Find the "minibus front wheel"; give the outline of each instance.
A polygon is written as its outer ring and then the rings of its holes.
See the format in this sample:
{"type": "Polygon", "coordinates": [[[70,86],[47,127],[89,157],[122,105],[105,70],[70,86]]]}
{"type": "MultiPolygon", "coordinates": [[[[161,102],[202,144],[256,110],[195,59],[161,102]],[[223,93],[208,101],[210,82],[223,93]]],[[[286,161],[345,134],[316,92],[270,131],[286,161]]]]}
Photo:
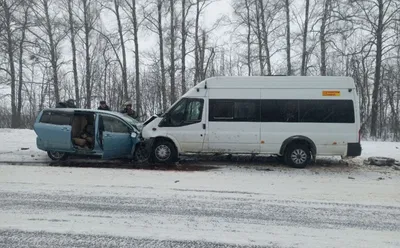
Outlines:
{"type": "Polygon", "coordinates": [[[160,163],[172,163],[176,161],[178,156],[176,147],[173,143],[167,140],[161,139],[163,140],[156,141],[156,142],[153,148],[153,155],[155,162],[160,163]]]}

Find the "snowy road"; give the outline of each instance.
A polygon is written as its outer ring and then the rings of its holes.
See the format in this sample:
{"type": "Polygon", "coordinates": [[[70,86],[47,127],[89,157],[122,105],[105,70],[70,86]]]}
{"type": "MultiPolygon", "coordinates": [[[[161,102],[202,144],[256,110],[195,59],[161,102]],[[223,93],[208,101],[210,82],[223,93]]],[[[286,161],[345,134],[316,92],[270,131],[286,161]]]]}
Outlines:
{"type": "Polygon", "coordinates": [[[116,169],[76,168],[0,165],[0,247],[190,247],[389,247],[400,247],[400,176],[398,172],[384,173],[358,171],[354,173],[315,173],[309,170],[291,170],[258,171],[253,169],[225,168],[210,171],[196,172],[154,171],[116,169]]]}

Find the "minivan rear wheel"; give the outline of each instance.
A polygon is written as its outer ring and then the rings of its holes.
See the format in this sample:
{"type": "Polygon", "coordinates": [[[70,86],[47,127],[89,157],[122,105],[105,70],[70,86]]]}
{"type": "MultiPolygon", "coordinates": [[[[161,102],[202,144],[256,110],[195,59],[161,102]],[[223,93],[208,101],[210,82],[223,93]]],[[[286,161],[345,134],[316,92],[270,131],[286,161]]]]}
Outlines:
{"type": "Polygon", "coordinates": [[[59,161],[67,159],[68,155],[67,153],[62,152],[48,151],[47,153],[50,159],[54,160],[55,161],[59,161]]]}
{"type": "Polygon", "coordinates": [[[305,145],[301,144],[293,144],[288,147],[285,152],[284,159],[285,159],[285,163],[295,168],[304,168],[310,163],[311,159],[311,152],[309,148],[305,145]]]}

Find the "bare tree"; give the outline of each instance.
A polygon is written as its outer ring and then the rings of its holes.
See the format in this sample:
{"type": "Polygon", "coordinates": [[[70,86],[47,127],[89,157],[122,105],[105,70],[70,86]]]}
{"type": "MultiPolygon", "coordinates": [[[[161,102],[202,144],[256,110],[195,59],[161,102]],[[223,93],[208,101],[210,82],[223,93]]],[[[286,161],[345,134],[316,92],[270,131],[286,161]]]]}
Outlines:
{"type": "Polygon", "coordinates": [[[92,67],[93,65],[91,59],[94,53],[95,49],[91,49],[93,46],[91,38],[93,33],[95,30],[95,25],[99,17],[99,10],[96,4],[96,1],[92,0],[80,0],[81,2],[80,9],[84,18],[82,19],[79,17],[83,27],[83,34],[78,36],[83,40],[84,51],[85,71],[84,75],[85,81],[86,100],[85,104],[86,108],[91,108],[92,93],[91,88],[92,90],[92,67]]]}
{"type": "Polygon", "coordinates": [[[147,28],[158,36],[159,50],[159,59],[161,75],[161,86],[160,84],[161,92],[161,97],[162,107],[163,111],[166,111],[167,107],[167,102],[166,75],[165,65],[164,50],[164,43],[162,15],[163,13],[163,0],[157,0],[156,4],[157,12],[157,16],[158,17],[154,18],[151,13],[145,13],[145,18],[148,22],[147,28]]]}
{"type": "Polygon", "coordinates": [[[308,32],[309,14],[309,10],[310,0],[306,0],[305,15],[304,25],[303,32],[303,42],[302,55],[301,70],[301,74],[302,76],[306,76],[307,74],[307,55],[308,57],[307,50],[307,38],[308,32]]]}
{"type": "Polygon", "coordinates": [[[113,0],[114,2],[114,9],[113,11],[116,17],[117,21],[119,38],[122,52],[122,69],[121,67],[122,73],[123,94],[123,98],[127,99],[129,98],[128,91],[127,67],[126,56],[126,51],[124,39],[124,34],[121,21],[120,10],[121,0],[113,0]]]}
{"type": "Polygon", "coordinates": [[[262,25],[263,41],[264,47],[266,54],[265,61],[266,59],[267,69],[267,75],[272,75],[270,55],[269,41],[268,37],[267,26],[266,28],[265,12],[266,12],[263,0],[257,0],[259,1],[260,9],[261,27],[262,25]]]}
{"type": "Polygon", "coordinates": [[[140,84],[140,71],[139,67],[140,63],[139,46],[138,35],[138,21],[136,9],[136,0],[125,0],[127,5],[129,9],[129,13],[128,15],[133,26],[134,45],[135,57],[135,82],[136,104],[136,112],[140,117],[141,115],[141,96],[140,89],[141,91],[140,84]]]}
{"type": "Polygon", "coordinates": [[[199,52],[200,48],[199,39],[199,21],[201,12],[200,1],[201,0],[197,0],[196,3],[196,10],[195,29],[195,38],[194,36],[195,42],[195,65],[194,84],[196,85],[199,81],[199,52]]]}
{"type": "Polygon", "coordinates": [[[23,18],[20,29],[21,31],[21,37],[19,41],[19,59],[18,57],[19,63],[18,61],[19,67],[19,75],[18,94],[17,115],[16,122],[18,127],[22,126],[21,125],[21,121],[22,103],[23,102],[22,95],[22,91],[24,83],[24,75],[23,73],[24,61],[23,57],[24,53],[26,38],[26,29],[27,31],[29,13],[31,5],[31,2],[27,2],[22,4],[23,6],[23,10],[22,14],[23,18]]]}
{"type": "Polygon", "coordinates": [[[165,73],[164,52],[164,43],[163,32],[162,27],[163,29],[162,18],[162,14],[163,0],[157,0],[157,5],[158,23],[157,27],[158,31],[159,41],[160,62],[161,70],[161,78],[162,82],[161,83],[162,97],[163,111],[166,111],[167,107],[166,79],[165,73]]]}
{"type": "Polygon", "coordinates": [[[187,17],[189,13],[191,5],[190,3],[188,7],[186,4],[186,0],[181,0],[182,6],[181,15],[182,13],[181,22],[181,36],[182,40],[181,47],[181,87],[182,93],[183,95],[186,91],[186,42],[188,35],[186,25],[187,17]]]}
{"type": "Polygon", "coordinates": [[[72,54],[72,59],[73,73],[76,104],[79,108],[81,106],[80,102],[79,83],[78,75],[77,62],[77,55],[76,42],[75,40],[78,29],[75,24],[73,9],[73,0],[67,0],[68,12],[68,18],[70,34],[70,38],[72,54]]]}
{"type": "Polygon", "coordinates": [[[19,1],[9,3],[8,1],[2,0],[2,12],[3,12],[1,16],[3,20],[6,36],[5,38],[6,48],[6,52],[8,56],[8,60],[9,70],[5,68],[0,69],[4,71],[10,76],[11,94],[11,108],[12,112],[11,127],[16,129],[18,126],[17,114],[16,97],[16,79],[14,51],[15,50],[14,43],[14,38],[13,34],[14,30],[12,22],[14,17],[13,16],[14,12],[20,3],[19,1]]]}
{"type": "Polygon", "coordinates": [[[385,44],[393,38],[393,35],[389,34],[389,29],[393,28],[393,23],[397,21],[396,15],[400,10],[400,6],[396,1],[390,0],[369,0],[371,1],[354,2],[362,12],[361,21],[365,28],[371,32],[372,38],[376,48],[374,82],[372,96],[371,122],[370,131],[370,135],[373,137],[377,137],[377,124],[379,108],[379,94],[381,89],[382,77],[381,73],[383,57],[386,53],[395,47],[392,43],[385,44]]]}
{"type": "Polygon", "coordinates": [[[285,4],[286,22],[286,51],[287,69],[287,74],[288,76],[292,75],[291,62],[291,42],[290,23],[290,5],[289,0],[285,0],[285,4]]]}
{"type": "Polygon", "coordinates": [[[263,53],[263,39],[262,34],[260,21],[261,17],[260,10],[259,2],[256,0],[255,6],[256,8],[256,17],[255,15],[256,23],[256,34],[258,42],[258,53],[260,68],[260,75],[263,76],[264,74],[264,68],[265,68],[264,64],[263,53]]]}
{"type": "Polygon", "coordinates": [[[175,21],[175,16],[174,12],[175,10],[174,0],[170,0],[170,75],[171,89],[170,100],[171,104],[175,102],[176,100],[175,78],[175,74],[176,70],[175,67],[175,24],[174,19],[175,21]]]}
{"type": "Polygon", "coordinates": [[[36,32],[36,30],[30,29],[30,33],[34,35],[38,41],[43,42],[43,48],[41,48],[41,52],[44,49],[48,50],[49,54],[49,58],[43,58],[42,54],[38,54],[36,55],[44,59],[49,60],[51,66],[52,74],[51,76],[53,84],[55,101],[58,102],[60,101],[59,77],[58,73],[60,64],[60,57],[59,50],[61,41],[64,39],[67,33],[63,29],[61,24],[57,18],[50,15],[50,4],[48,0],[39,0],[34,3],[34,7],[32,9],[36,16],[36,27],[42,32],[36,32]],[[41,36],[44,32],[45,37],[41,36]]]}
{"type": "MultiPolygon", "coordinates": [[[[239,20],[237,24],[237,28],[244,26],[246,30],[245,38],[246,46],[245,64],[247,65],[247,75],[250,76],[252,75],[252,49],[251,51],[252,45],[252,28],[251,4],[250,0],[244,0],[244,3],[240,0],[235,2],[233,6],[235,15],[239,18],[239,20]],[[245,8],[246,12],[244,14],[241,8],[245,8]]],[[[240,32],[239,31],[239,36],[242,36],[240,32]]],[[[236,27],[234,30],[236,31],[236,27]]]]}

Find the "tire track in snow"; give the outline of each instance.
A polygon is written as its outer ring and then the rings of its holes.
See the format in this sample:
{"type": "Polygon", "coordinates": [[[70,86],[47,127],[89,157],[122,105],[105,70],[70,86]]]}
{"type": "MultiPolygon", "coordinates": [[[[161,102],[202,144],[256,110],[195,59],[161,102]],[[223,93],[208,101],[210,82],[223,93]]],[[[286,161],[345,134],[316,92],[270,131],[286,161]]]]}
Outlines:
{"type": "Polygon", "coordinates": [[[353,204],[346,204],[331,202],[298,201],[290,200],[272,200],[247,197],[221,197],[217,194],[207,196],[194,194],[189,196],[176,194],[169,197],[154,198],[150,197],[108,196],[101,196],[79,195],[8,192],[3,190],[0,194],[0,210],[6,212],[11,210],[23,213],[41,214],[56,213],[80,214],[87,217],[96,216],[110,216],[114,218],[131,218],[135,215],[164,216],[177,216],[185,221],[193,217],[204,217],[216,222],[225,221],[232,223],[238,222],[247,224],[270,225],[302,227],[333,229],[344,228],[354,228],[362,230],[389,231],[400,231],[400,207],[388,206],[353,204]]]}
{"type": "Polygon", "coordinates": [[[204,241],[189,241],[167,240],[140,239],[129,237],[123,237],[103,235],[90,235],[66,233],[66,234],[47,232],[28,232],[16,230],[0,230],[0,247],[9,248],[35,247],[44,248],[48,248],[61,247],[65,248],[72,247],[105,247],[109,248],[113,247],[120,248],[126,247],[155,248],[166,248],[170,247],[177,248],[244,248],[273,247],[278,247],[277,245],[259,246],[247,246],[232,244],[208,242],[204,241]]]}

